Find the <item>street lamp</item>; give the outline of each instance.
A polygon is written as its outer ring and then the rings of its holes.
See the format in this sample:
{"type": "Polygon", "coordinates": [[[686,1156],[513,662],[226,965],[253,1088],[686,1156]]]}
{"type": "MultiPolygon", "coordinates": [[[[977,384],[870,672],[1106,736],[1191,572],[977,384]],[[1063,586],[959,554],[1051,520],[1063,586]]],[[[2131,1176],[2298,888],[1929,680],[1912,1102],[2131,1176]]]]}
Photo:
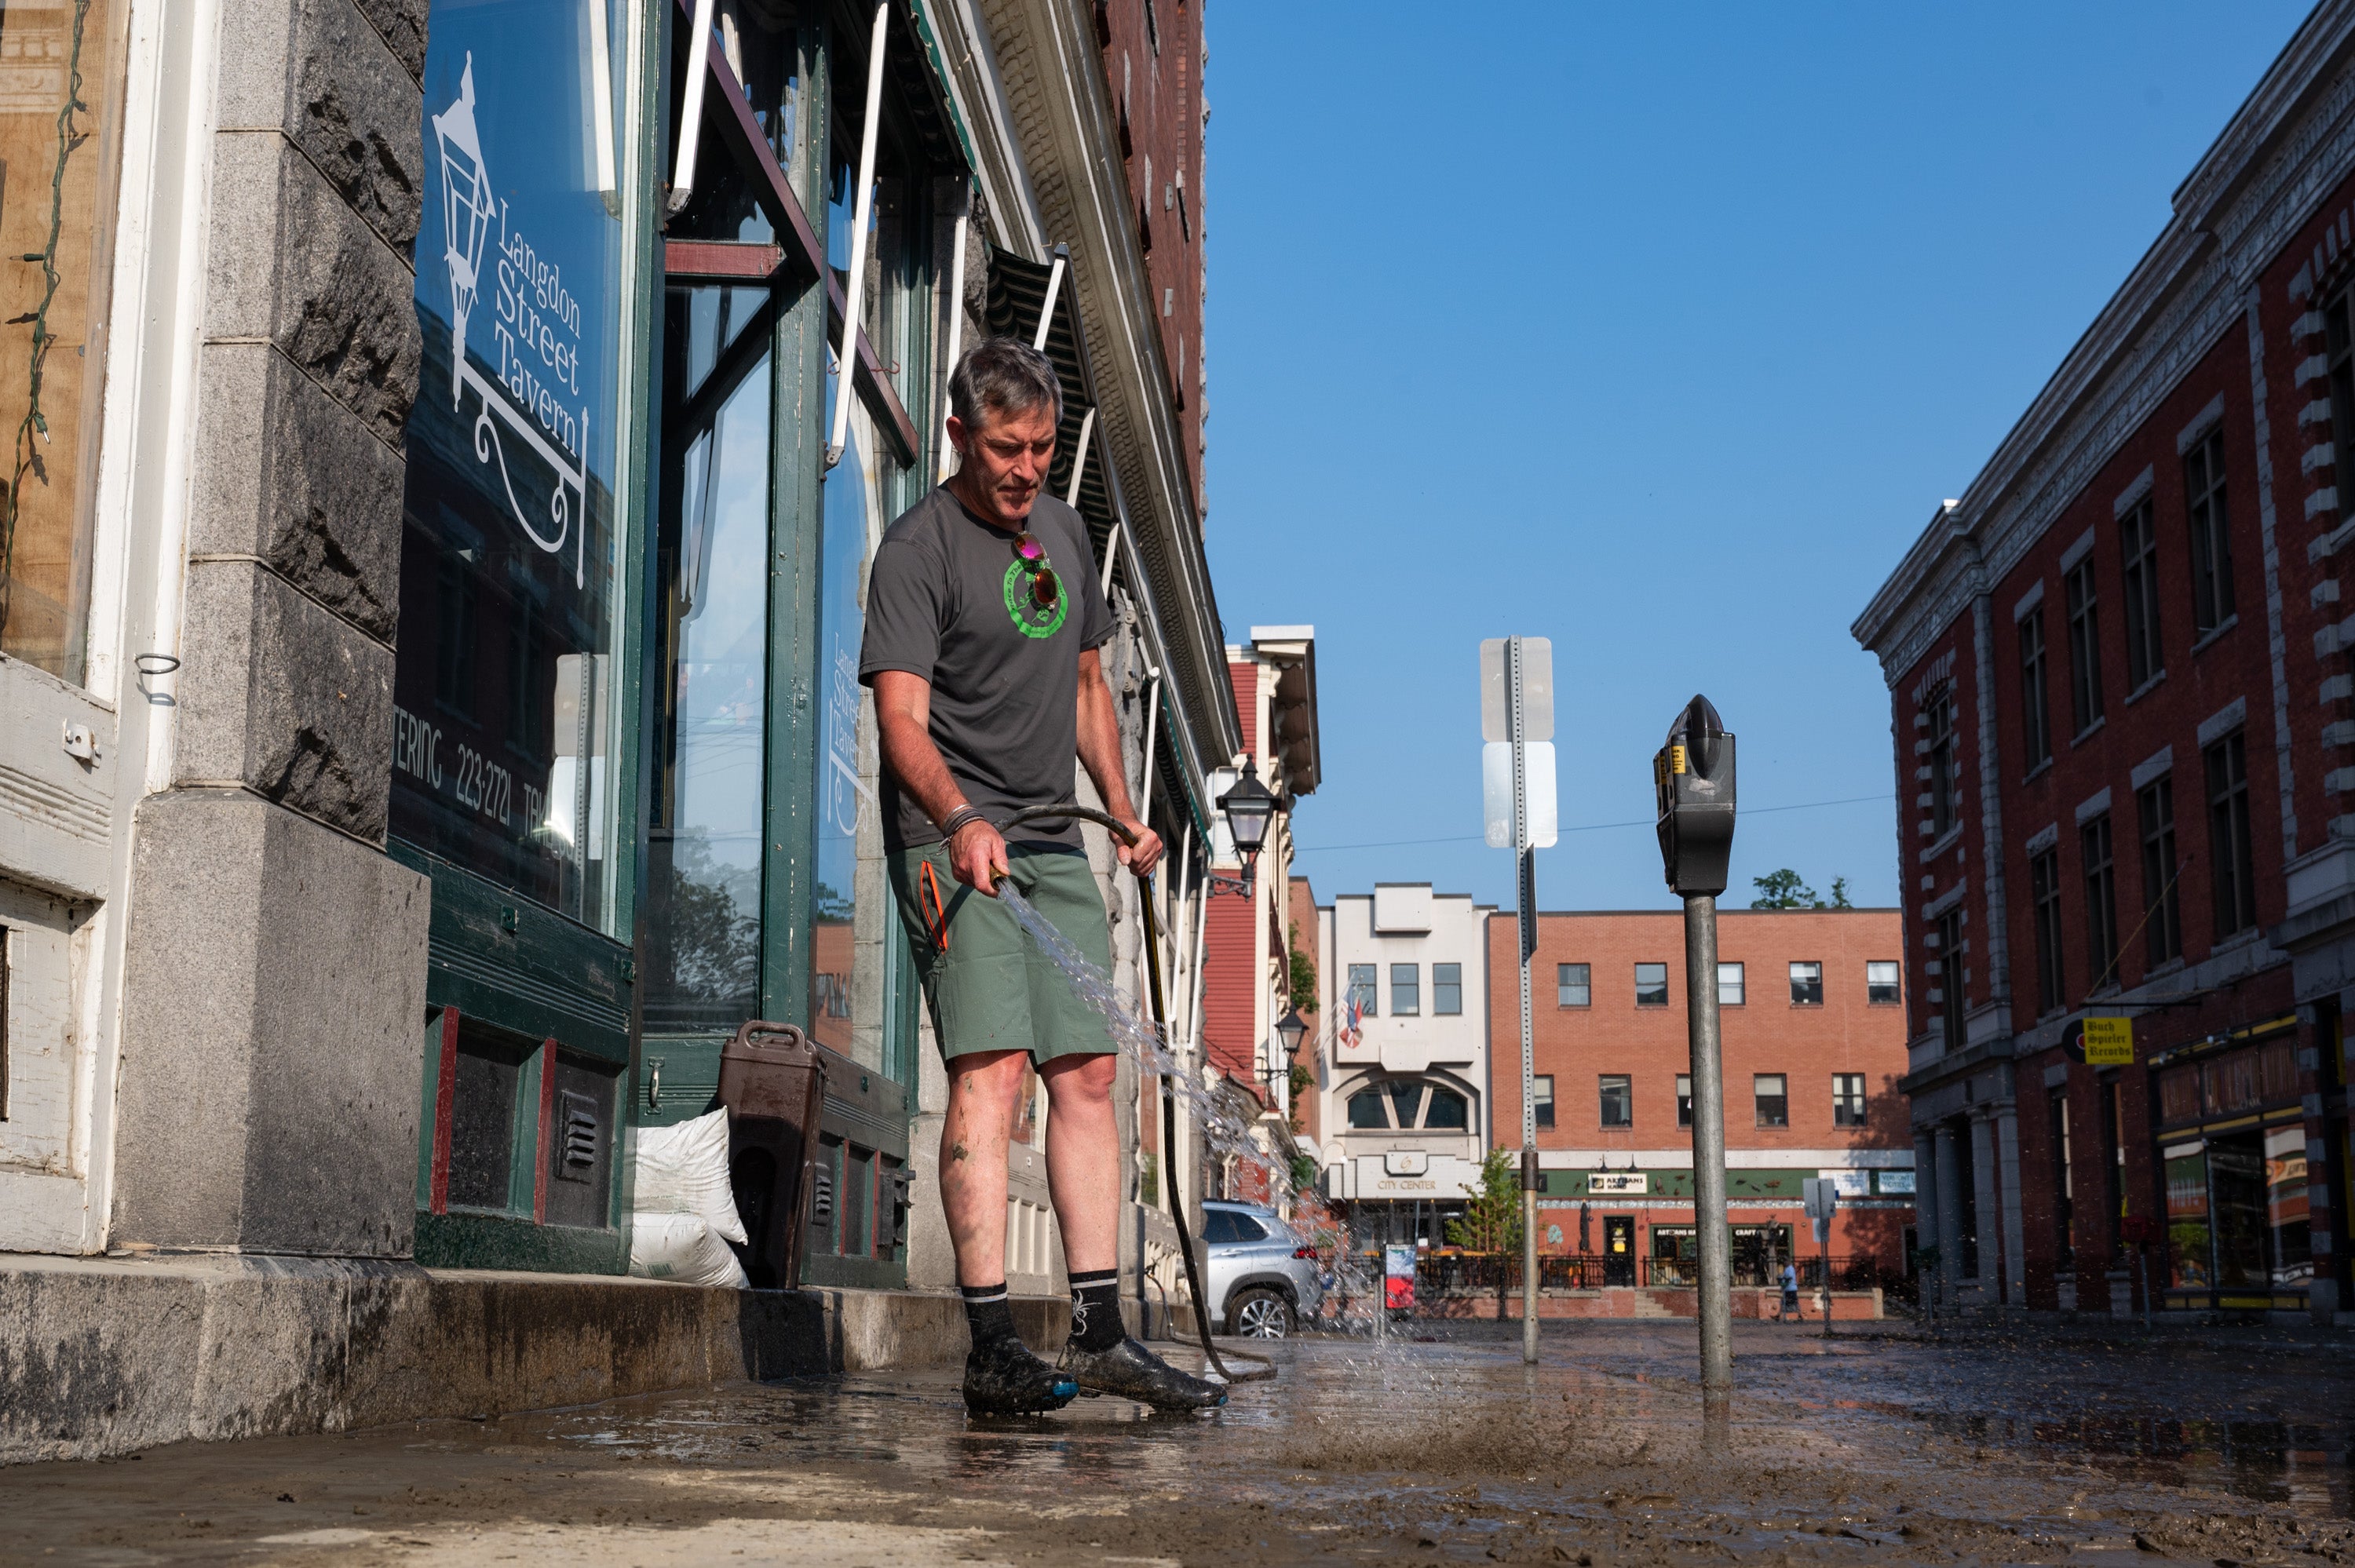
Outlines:
{"type": "Polygon", "coordinates": [[[1252,892],[1256,859],[1265,843],[1275,812],[1282,801],[1257,779],[1254,758],[1247,755],[1242,779],[1216,800],[1220,811],[1226,816],[1233,842],[1245,865],[1245,876],[1240,880],[1211,876],[1212,889],[1223,888],[1247,897],[1252,892]]]}
{"type": "Polygon", "coordinates": [[[1281,1066],[1272,1063],[1259,1072],[1258,1076],[1269,1086],[1272,1098],[1273,1086],[1279,1080],[1288,1080],[1309,1027],[1294,1008],[1274,1024],[1273,1032],[1283,1049],[1284,1061],[1281,1066]]]}

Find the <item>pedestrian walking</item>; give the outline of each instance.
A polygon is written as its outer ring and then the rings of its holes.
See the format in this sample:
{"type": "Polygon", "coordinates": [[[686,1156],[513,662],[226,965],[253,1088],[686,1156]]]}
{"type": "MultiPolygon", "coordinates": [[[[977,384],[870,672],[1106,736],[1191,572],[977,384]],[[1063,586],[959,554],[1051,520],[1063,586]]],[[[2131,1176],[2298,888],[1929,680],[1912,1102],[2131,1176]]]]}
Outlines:
{"type": "Polygon", "coordinates": [[[886,530],[871,566],[859,678],[873,688],[882,764],[880,807],[890,880],[917,948],[917,968],[951,1083],[940,1156],[940,1186],[971,1336],[963,1392],[973,1412],[1014,1414],[1060,1408],[1084,1388],[1183,1411],[1224,1404],[1222,1386],[1175,1370],[1125,1334],[1117,1302],[1117,1224],[1122,1163],[1112,1097],[1116,1059],[1106,1028],[996,898],[1009,885],[1097,966],[1111,969],[1107,916],[1074,821],[1023,826],[1010,843],[999,829],[1023,808],[1074,804],[1075,758],[1092,780],[1107,811],[1134,834],[1119,859],[1138,874],[1151,871],[1163,845],[1132,809],[1113,703],[1098,657],[1113,629],[1082,518],[1043,491],[1061,413],[1060,380],[1046,355],[1012,338],[977,343],[953,369],[946,431],[961,460],[957,471],[886,530]],[[1005,1271],[1008,1140],[1031,1064],[1049,1093],[1048,1173],[1072,1292],[1072,1331],[1057,1366],[1035,1357],[1015,1334],[1005,1271]]]}
{"type": "Polygon", "coordinates": [[[1800,1315],[1798,1280],[1795,1261],[1786,1261],[1782,1268],[1781,1280],[1782,1301],[1780,1316],[1783,1320],[1796,1320],[1800,1315]]]}

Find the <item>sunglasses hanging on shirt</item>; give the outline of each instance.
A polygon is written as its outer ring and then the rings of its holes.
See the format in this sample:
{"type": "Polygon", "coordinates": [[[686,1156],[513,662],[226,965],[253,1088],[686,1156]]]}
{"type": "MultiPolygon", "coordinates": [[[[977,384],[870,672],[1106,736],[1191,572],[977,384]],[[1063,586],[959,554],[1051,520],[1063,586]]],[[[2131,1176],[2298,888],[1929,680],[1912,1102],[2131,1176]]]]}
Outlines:
{"type": "Polygon", "coordinates": [[[1014,537],[1013,547],[1018,557],[1031,573],[1029,590],[1034,603],[1041,609],[1052,610],[1060,596],[1060,582],[1043,546],[1031,533],[1026,531],[1014,537]]]}

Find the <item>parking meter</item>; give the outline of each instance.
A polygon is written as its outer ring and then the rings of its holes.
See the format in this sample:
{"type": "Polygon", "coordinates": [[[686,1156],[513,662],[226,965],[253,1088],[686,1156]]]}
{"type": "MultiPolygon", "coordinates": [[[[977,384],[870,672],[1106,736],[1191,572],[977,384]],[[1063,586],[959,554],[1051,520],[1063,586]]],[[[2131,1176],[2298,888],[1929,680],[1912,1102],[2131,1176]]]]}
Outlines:
{"type": "Polygon", "coordinates": [[[1697,694],[1678,715],[1655,760],[1658,837],[1668,885],[1679,895],[1721,894],[1726,887],[1736,810],[1735,737],[1724,730],[1718,713],[1704,696],[1697,694]]]}

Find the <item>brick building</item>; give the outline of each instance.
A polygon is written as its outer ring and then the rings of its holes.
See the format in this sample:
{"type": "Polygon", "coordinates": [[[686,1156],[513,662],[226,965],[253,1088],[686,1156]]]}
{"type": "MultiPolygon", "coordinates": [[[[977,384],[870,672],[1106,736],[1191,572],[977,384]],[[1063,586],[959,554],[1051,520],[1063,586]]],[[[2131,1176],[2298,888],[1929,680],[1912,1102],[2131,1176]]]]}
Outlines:
{"type": "MultiPolygon", "coordinates": [[[[1813,1256],[1817,1250],[1802,1212],[1804,1178],[1832,1177],[1844,1191],[1829,1248],[1835,1258],[1871,1258],[1891,1274],[1903,1269],[1913,1213],[1913,1160],[1897,1086],[1904,1069],[1900,918],[1893,909],[1797,912],[1729,911],[1720,916],[1720,988],[1730,1210],[1739,1283],[1764,1283],[1768,1255],[1813,1256]]],[[[1686,1284],[1695,1253],[1684,936],[1680,912],[1541,913],[1532,969],[1535,1099],[1541,1168],[1540,1249],[1604,1256],[1609,1284],[1686,1284]]],[[[1521,1139],[1517,919],[1508,911],[1487,920],[1489,1086],[1494,1147],[1518,1149],[1521,1139]]]]}
{"type": "Polygon", "coordinates": [[[2179,190],[2163,232],[1960,498],[1945,503],[1853,628],[1880,660],[1892,697],[1908,964],[1910,1118],[1944,1274],[1963,1300],[2041,1309],[2129,1310],[2143,1269],[2159,1308],[2335,1311],[2347,1282],[2337,1225],[2348,1169],[2342,990],[2355,976],[2355,715],[2339,561],[2355,536],[2355,485],[2342,483],[2339,456],[2354,441],[2355,5],[2318,5],[2179,190]],[[2132,1065],[2089,1067],[2072,1043],[2083,1018],[2131,1019],[2132,1065]]]}
{"type": "MultiPolygon", "coordinates": [[[[1240,758],[1278,801],[1257,863],[1246,869],[1218,801],[1243,775],[1235,766],[1211,769],[1203,789],[1209,818],[1203,853],[1189,836],[1179,847],[1172,891],[1199,930],[1188,971],[1179,979],[1179,991],[1193,998],[1186,1019],[1197,1061],[1220,1078],[1237,1112],[1262,1124],[1254,1135],[1279,1164],[1291,1157],[1289,1070],[1273,1027],[1294,1003],[1290,982],[1291,922],[1305,885],[1291,880],[1293,816],[1299,798],[1314,792],[1320,779],[1314,627],[1254,626],[1249,643],[1227,645],[1228,669],[1243,741],[1240,758]]],[[[1264,1173],[1232,1160],[1203,1171],[1214,1195],[1265,1199],[1264,1173]]]]}

